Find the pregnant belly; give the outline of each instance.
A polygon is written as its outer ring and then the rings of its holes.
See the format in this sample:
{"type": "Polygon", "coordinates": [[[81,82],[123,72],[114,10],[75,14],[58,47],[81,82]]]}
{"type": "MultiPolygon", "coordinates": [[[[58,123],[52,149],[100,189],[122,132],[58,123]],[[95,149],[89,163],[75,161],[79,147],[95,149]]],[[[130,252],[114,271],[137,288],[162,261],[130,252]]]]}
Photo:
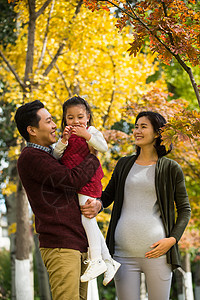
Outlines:
{"type": "Polygon", "coordinates": [[[165,237],[165,234],[162,222],[160,218],[151,217],[147,218],[145,215],[145,219],[143,218],[127,219],[125,220],[120,218],[116,228],[115,235],[115,254],[120,256],[133,257],[144,257],[146,252],[151,251],[151,245],[161,239],[165,237]]]}

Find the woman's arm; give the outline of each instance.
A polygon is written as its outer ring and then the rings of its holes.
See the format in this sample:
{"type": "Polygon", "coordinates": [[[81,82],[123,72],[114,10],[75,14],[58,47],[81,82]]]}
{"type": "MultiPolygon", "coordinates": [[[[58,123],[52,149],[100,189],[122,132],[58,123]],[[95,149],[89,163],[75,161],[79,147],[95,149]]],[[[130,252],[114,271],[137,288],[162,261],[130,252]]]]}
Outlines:
{"type": "Polygon", "coordinates": [[[176,206],[177,213],[177,217],[176,222],[171,232],[170,233],[170,237],[164,238],[151,245],[152,250],[151,250],[145,254],[145,257],[150,258],[155,258],[160,256],[166,254],[169,249],[178,242],[182,235],[188,223],[190,218],[191,210],[186,189],[184,175],[180,166],[176,163],[175,163],[172,168],[171,173],[171,178],[175,178],[174,193],[174,198],[176,206]]]}
{"type": "Polygon", "coordinates": [[[191,214],[191,210],[189,201],[186,189],[184,175],[182,170],[178,163],[175,167],[176,176],[175,177],[175,185],[174,198],[176,206],[177,213],[177,217],[175,225],[170,234],[170,236],[173,236],[177,241],[177,243],[180,239],[189,221],[191,214]]]}

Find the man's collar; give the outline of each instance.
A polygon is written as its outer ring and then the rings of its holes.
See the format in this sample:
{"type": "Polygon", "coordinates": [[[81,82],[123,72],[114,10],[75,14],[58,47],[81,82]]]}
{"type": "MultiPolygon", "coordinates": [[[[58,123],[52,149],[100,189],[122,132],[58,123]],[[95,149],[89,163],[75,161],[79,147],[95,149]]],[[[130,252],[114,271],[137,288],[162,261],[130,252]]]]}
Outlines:
{"type": "Polygon", "coordinates": [[[53,148],[50,146],[49,147],[41,146],[41,145],[29,142],[27,142],[27,147],[31,147],[42,150],[50,154],[54,153],[53,152],[53,148]]]}

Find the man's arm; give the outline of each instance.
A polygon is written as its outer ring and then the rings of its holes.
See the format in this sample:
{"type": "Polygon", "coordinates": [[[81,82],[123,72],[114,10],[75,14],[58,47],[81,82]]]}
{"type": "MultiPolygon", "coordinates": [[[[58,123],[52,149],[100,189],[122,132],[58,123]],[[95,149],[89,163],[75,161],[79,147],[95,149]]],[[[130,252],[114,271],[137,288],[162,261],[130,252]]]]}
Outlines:
{"type": "Polygon", "coordinates": [[[39,183],[39,184],[44,183],[49,186],[53,184],[53,188],[65,190],[67,189],[75,192],[81,189],[92,177],[96,171],[99,166],[99,162],[97,158],[93,154],[89,154],[84,161],[77,166],[69,170],[66,166],[62,165],[55,159],[50,155],[41,150],[35,149],[31,149],[31,151],[24,151],[23,155],[19,158],[18,163],[18,168],[19,174],[21,178],[28,176],[33,180],[39,183]]]}

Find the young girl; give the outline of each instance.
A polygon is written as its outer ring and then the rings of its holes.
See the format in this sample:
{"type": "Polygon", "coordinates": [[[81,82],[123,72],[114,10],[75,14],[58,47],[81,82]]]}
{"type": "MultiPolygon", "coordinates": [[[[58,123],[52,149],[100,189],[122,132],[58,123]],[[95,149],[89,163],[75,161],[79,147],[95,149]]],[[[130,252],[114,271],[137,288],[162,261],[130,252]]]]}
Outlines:
{"type": "MultiPolygon", "coordinates": [[[[54,155],[57,159],[61,158],[61,162],[69,168],[72,168],[81,163],[90,152],[90,147],[94,148],[94,149],[103,153],[108,149],[107,144],[101,132],[100,132],[93,126],[91,126],[92,118],[91,110],[87,102],[79,96],[75,96],[67,100],[63,105],[63,112],[62,125],[63,135],[56,145],[54,151],[54,155]]],[[[81,277],[81,281],[84,282],[88,281],[104,273],[104,277],[103,284],[105,285],[109,283],[112,279],[120,266],[120,264],[111,258],[103,236],[98,226],[95,218],[91,219],[87,218],[82,215],[82,223],[88,239],[90,262],[85,272],[81,277]]],[[[101,179],[103,178],[103,172],[101,166],[99,167],[89,183],[81,189],[78,194],[79,204],[84,205],[89,198],[100,198],[102,191],[101,179]]]]}

